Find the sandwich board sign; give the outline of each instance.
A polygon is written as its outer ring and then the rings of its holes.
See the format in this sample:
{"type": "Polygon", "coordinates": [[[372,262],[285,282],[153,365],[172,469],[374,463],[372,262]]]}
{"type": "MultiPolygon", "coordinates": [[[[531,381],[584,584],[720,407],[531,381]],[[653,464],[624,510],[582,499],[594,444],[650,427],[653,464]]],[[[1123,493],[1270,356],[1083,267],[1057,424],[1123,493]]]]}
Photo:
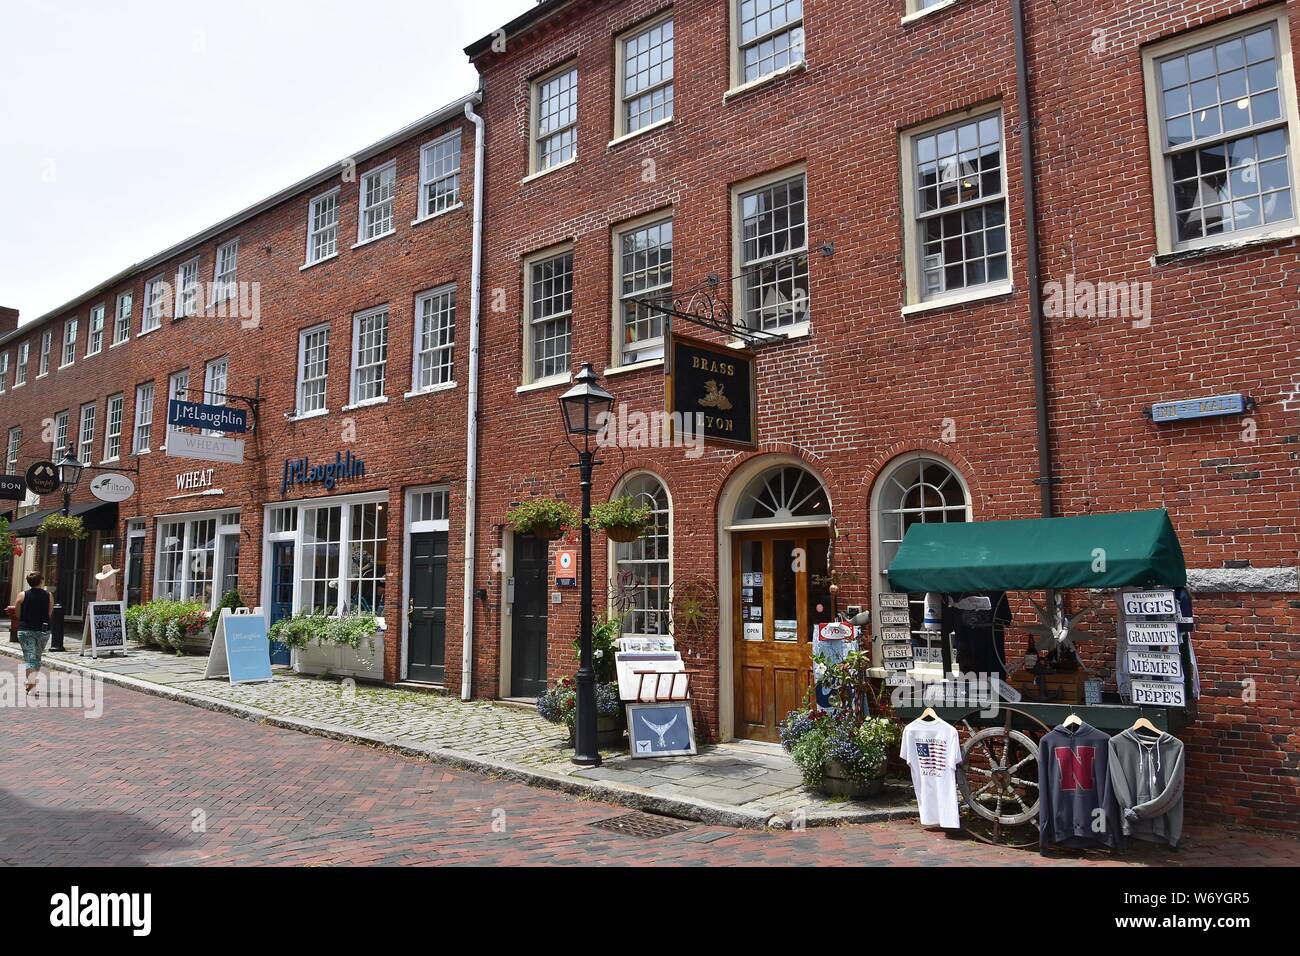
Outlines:
{"type": "Polygon", "coordinates": [[[272,681],[267,620],[261,609],[235,608],[222,608],[205,673],[205,679],[227,677],[232,684],[272,681]]]}
{"type": "Polygon", "coordinates": [[[79,656],[84,656],[89,648],[92,657],[97,658],[100,653],[127,655],[126,644],[125,606],[123,602],[91,602],[84,616],[83,637],[79,656]]]}

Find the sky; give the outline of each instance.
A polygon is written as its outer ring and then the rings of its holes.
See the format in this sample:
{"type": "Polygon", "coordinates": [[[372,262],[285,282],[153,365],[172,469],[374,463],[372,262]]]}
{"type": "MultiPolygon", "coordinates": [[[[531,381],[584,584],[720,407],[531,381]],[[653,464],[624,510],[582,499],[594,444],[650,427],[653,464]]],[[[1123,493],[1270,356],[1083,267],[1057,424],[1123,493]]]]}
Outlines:
{"type": "Polygon", "coordinates": [[[21,309],[21,323],[36,319],[130,266],[319,170],[475,89],[478,78],[462,49],[532,7],[531,0],[229,0],[0,0],[0,305],[21,309]]]}

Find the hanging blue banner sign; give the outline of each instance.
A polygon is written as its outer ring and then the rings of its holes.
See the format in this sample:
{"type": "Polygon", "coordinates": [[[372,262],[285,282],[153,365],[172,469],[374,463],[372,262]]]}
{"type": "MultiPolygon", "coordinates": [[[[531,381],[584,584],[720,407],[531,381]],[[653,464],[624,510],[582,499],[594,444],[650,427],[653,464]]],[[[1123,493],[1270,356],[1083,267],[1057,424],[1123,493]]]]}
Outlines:
{"type": "Polygon", "coordinates": [[[1237,393],[1194,399],[1157,403],[1152,406],[1151,417],[1154,422],[1158,423],[1246,413],[1250,403],[1245,395],[1237,393]]]}
{"type": "Polygon", "coordinates": [[[218,406],[172,399],[168,403],[167,425],[202,428],[213,431],[236,433],[244,433],[248,431],[247,413],[242,410],[225,406],[218,406]]]}

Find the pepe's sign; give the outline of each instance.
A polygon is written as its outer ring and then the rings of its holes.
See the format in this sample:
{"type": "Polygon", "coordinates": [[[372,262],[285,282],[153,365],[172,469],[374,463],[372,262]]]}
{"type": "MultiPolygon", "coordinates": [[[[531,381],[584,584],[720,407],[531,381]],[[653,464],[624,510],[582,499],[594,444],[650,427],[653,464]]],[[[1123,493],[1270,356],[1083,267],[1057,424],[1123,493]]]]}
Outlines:
{"type": "Polygon", "coordinates": [[[673,426],[684,436],[701,435],[706,442],[752,447],[756,446],[756,356],[750,351],[712,344],[672,333],[670,337],[666,375],[666,409],[673,426]]]}

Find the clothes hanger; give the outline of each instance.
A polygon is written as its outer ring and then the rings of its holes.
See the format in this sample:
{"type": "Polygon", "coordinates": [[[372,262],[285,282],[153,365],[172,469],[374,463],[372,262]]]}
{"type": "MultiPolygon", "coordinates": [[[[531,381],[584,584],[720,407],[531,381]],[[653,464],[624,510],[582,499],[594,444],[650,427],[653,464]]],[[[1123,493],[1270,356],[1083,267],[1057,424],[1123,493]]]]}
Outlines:
{"type": "Polygon", "coordinates": [[[1070,713],[1064,720],[1062,725],[1066,727],[1074,726],[1075,727],[1082,726],[1084,720],[1076,714],[1070,713]]]}
{"type": "Polygon", "coordinates": [[[1144,730],[1157,735],[1163,736],[1163,732],[1150,722],[1146,717],[1142,716],[1136,720],[1130,729],[1136,732],[1144,730]]]}
{"type": "Polygon", "coordinates": [[[931,707],[926,707],[922,712],[919,719],[922,720],[939,720],[938,716],[935,710],[931,707]]]}

